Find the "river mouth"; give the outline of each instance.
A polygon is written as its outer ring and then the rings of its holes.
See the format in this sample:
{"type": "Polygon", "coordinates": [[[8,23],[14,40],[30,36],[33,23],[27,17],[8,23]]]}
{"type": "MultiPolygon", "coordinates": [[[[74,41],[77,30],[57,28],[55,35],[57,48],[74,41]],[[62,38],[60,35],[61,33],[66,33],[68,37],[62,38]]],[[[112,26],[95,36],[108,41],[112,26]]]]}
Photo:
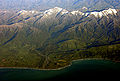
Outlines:
{"type": "Polygon", "coordinates": [[[22,80],[28,81],[32,80],[36,81],[51,80],[64,80],[62,79],[72,80],[81,78],[86,77],[91,77],[89,78],[96,77],[106,77],[108,76],[110,78],[114,76],[117,77],[118,73],[120,73],[120,63],[113,62],[108,60],[97,60],[93,59],[89,60],[88,59],[86,60],[81,60],[73,61],[71,66],[58,70],[40,70],[28,69],[6,68],[1,68],[0,71],[0,81],[24,81],[22,80]]]}

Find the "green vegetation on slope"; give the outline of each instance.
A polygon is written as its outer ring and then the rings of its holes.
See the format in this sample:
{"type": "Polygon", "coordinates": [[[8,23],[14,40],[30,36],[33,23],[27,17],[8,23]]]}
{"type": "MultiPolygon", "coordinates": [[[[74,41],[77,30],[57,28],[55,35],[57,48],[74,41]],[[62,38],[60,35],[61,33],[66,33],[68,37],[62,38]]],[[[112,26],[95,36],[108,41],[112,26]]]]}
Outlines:
{"type": "Polygon", "coordinates": [[[56,52],[46,55],[41,54],[39,51],[35,50],[30,50],[25,48],[15,49],[16,48],[12,49],[9,49],[8,50],[8,47],[6,51],[6,47],[2,48],[0,48],[0,67],[26,67],[30,68],[45,69],[54,69],[66,66],[70,64],[73,60],[83,59],[92,58],[109,59],[115,61],[120,61],[120,44],[117,44],[113,45],[109,45],[97,47],[93,47],[88,49],[81,50],[65,51],[59,52],[61,51],[56,52]]]}
{"type": "Polygon", "coordinates": [[[57,12],[52,14],[52,15],[48,17],[44,16],[40,16],[43,14],[39,13],[36,17],[35,14],[29,14],[29,13],[26,15],[30,15],[30,18],[26,20],[24,19],[29,16],[15,14],[15,16],[10,16],[8,20],[3,19],[7,21],[1,25],[0,26],[0,67],[27,67],[31,68],[48,69],[53,69],[65,66],[70,64],[72,60],[80,59],[93,58],[99,58],[110,59],[114,61],[120,61],[119,49],[120,47],[120,15],[119,11],[116,15],[111,15],[101,17],[103,18],[98,18],[93,15],[87,16],[83,15],[73,15],[70,13],[63,15],[57,13],[59,12],[57,12]],[[19,22],[21,19],[21,17],[23,21],[19,22]],[[25,16],[25,18],[22,17],[25,16]]]}

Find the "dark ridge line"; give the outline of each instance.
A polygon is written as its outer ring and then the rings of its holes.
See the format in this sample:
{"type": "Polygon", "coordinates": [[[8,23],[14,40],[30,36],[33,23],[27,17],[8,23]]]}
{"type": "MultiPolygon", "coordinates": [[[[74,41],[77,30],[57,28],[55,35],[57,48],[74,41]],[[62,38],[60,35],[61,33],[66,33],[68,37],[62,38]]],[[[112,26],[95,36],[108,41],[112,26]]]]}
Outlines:
{"type": "Polygon", "coordinates": [[[56,24],[57,25],[50,26],[48,30],[49,34],[50,32],[53,26],[54,27],[58,25],[56,24]]]}
{"type": "Polygon", "coordinates": [[[33,33],[33,31],[31,31],[30,27],[26,32],[26,37],[27,37],[33,33]]]}
{"type": "Polygon", "coordinates": [[[30,19],[30,17],[27,17],[21,20],[16,21],[18,22],[13,22],[6,25],[12,25],[13,24],[22,22],[22,21],[30,19]]]}
{"type": "MultiPolygon", "coordinates": [[[[110,21],[108,24],[105,25],[108,25],[106,27],[108,26],[108,29],[110,28],[111,30],[108,30],[108,32],[107,32],[107,36],[109,32],[110,32],[115,29],[114,28],[111,29],[110,27],[112,26],[109,26],[109,23],[111,24],[112,23],[112,24],[114,24],[113,22],[110,21]],[[110,23],[111,22],[111,23],[110,23]]],[[[106,32],[105,32],[107,29],[106,28],[104,28],[104,32],[102,33],[97,37],[98,39],[103,36],[106,32]]],[[[95,34],[92,36],[93,37],[95,36],[95,34]]],[[[102,26],[100,25],[102,27],[102,26]]],[[[112,20],[113,21],[113,20],[112,20]]],[[[102,28],[103,29],[103,28],[102,28]]],[[[96,30],[96,29],[95,29],[96,30]]],[[[95,33],[95,32],[94,33],[95,33]]]]}
{"type": "Polygon", "coordinates": [[[3,46],[10,42],[17,36],[18,32],[16,29],[16,33],[8,40],[1,45],[0,46],[3,46]]]}
{"type": "Polygon", "coordinates": [[[106,10],[107,9],[103,9],[99,10],[95,10],[83,12],[86,13],[97,12],[104,11],[102,10],[106,10]]]}
{"type": "Polygon", "coordinates": [[[49,52],[52,53],[57,53],[64,52],[68,52],[66,53],[77,51],[90,49],[90,48],[103,46],[110,45],[120,44],[120,40],[119,38],[118,40],[112,41],[108,44],[99,45],[91,46],[92,47],[87,46],[87,48],[80,49],[76,49],[64,51],[54,52],[49,52]],[[114,42],[118,41],[119,41],[118,43],[114,43],[114,42]]]}
{"type": "MultiPolygon", "coordinates": [[[[67,25],[62,29],[57,32],[52,33],[51,37],[54,38],[58,36],[60,34],[64,32],[68,29],[74,26],[74,25],[78,25],[79,24],[87,21],[87,20],[85,21],[80,21],[82,20],[87,17],[83,17],[85,18],[80,18],[79,21],[74,23],[70,25],[67,25]]],[[[88,21],[89,21],[93,20],[91,19],[89,20],[88,21]]]]}
{"type": "Polygon", "coordinates": [[[35,15],[32,17],[36,17],[42,14],[40,13],[35,15]]]}
{"type": "Polygon", "coordinates": [[[10,33],[7,33],[11,30],[9,28],[5,34],[5,37],[8,37],[6,36],[10,33]]]}
{"type": "Polygon", "coordinates": [[[34,21],[33,25],[36,25],[34,24],[44,16],[40,16],[39,18],[34,21]]]}
{"type": "Polygon", "coordinates": [[[6,13],[2,13],[1,15],[0,13],[0,16],[2,16],[6,13]]]}
{"type": "Polygon", "coordinates": [[[75,51],[86,50],[84,49],[71,49],[73,50],[62,51],[52,52],[48,52],[51,53],[60,53],[63,52],[61,53],[65,52],[70,53],[75,51]]]}
{"type": "Polygon", "coordinates": [[[13,18],[8,19],[8,23],[9,22],[14,18],[20,15],[20,13],[18,14],[17,15],[12,17],[13,18]]]}
{"type": "Polygon", "coordinates": [[[95,45],[91,45],[87,46],[87,49],[94,47],[98,47],[102,46],[111,45],[120,44],[120,39],[118,39],[113,41],[112,41],[107,44],[95,45]],[[118,43],[115,43],[116,42],[118,43]]]}
{"type": "Polygon", "coordinates": [[[64,39],[66,40],[61,40],[56,43],[57,44],[70,40],[71,39],[64,39]]]}
{"type": "Polygon", "coordinates": [[[100,22],[103,18],[103,15],[102,18],[98,19],[97,22],[100,26],[100,22]]]}
{"type": "Polygon", "coordinates": [[[27,20],[31,17],[27,17],[23,20],[27,20]]]}
{"type": "Polygon", "coordinates": [[[9,40],[2,44],[3,45],[5,45],[11,41],[17,36],[18,32],[16,32],[9,40]]]}
{"type": "Polygon", "coordinates": [[[20,16],[21,13],[20,13],[16,15],[9,19],[8,19],[7,23],[9,24],[6,25],[12,25],[12,24],[21,22],[22,20],[17,21],[19,22],[11,22],[12,20],[13,19],[18,16],[20,16]]]}
{"type": "MultiPolygon", "coordinates": [[[[18,20],[17,24],[18,23],[19,23],[23,21],[24,20],[18,20]]],[[[16,23],[16,22],[15,21],[15,23],[16,23]]]]}
{"type": "MultiPolygon", "coordinates": [[[[109,44],[97,45],[92,46],[88,46],[85,48],[79,49],[75,49],[64,51],[51,52],[48,53],[61,53],[66,52],[67,53],[71,53],[75,51],[85,50],[95,47],[105,46],[110,45],[120,44],[120,41],[120,39],[119,39],[115,41],[111,41],[109,44]],[[119,41],[118,43],[113,43],[117,41],[118,41],[119,41]]],[[[39,48],[40,49],[35,49],[37,50],[41,49],[39,48]]],[[[43,50],[42,48],[41,50],[43,50]]]]}
{"type": "Polygon", "coordinates": [[[14,22],[10,23],[6,25],[11,25],[16,23],[14,22]]]}
{"type": "Polygon", "coordinates": [[[55,16],[58,17],[63,10],[63,9],[55,16]]]}
{"type": "Polygon", "coordinates": [[[60,25],[63,21],[63,18],[67,15],[65,14],[69,14],[67,13],[62,15],[61,15],[59,19],[58,17],[59,23],[60,25]]]}
{"type": "Polygon", "coordinates": [[[67,25],[62,29],[57,32],[52,33],[51,37],[54,38],[58,36],[60,34],[64,32],[68,29],[74,26],[76,24],[70,24],[72,25],[67,25]]]}

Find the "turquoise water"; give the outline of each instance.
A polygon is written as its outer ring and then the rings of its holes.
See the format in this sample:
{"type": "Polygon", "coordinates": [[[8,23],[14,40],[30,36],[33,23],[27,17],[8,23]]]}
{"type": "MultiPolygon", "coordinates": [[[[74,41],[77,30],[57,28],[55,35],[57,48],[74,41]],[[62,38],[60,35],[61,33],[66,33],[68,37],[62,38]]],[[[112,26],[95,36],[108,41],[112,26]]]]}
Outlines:
{"type": "Polygon", "coordinates": [[[77,60],[79,61],[74,61],[71,66],[65,68],[60,70],[40,70],[24,69],[0,69],[0,81],[13,81],[24,80],[28,81],[33,80],[31,81],[35,80],[33,81],[39,80],[37,81],[44,80],[58,80],[69,79],[73,79],[87,77],[107,77],[107,75],[110,76],[115,76],[119,75],[116,73],[120,73],[120,63],[116,63],[111,61],[99,60],[77,60]]]}

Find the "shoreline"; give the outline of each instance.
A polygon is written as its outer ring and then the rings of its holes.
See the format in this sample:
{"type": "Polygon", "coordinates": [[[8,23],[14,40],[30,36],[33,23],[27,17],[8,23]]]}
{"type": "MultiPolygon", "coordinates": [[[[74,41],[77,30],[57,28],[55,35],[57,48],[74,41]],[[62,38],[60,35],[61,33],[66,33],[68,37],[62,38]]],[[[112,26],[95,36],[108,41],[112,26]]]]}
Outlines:
{"type": "MultiPolygon", "coordinates": [[[[39,69],[35,68],[23,67],[0,67],[0,71],[2,69],[17,69],[30,70],[35,70],[38,71],[36,70],[43,71],[50,71],[48,70],[54,71],[61,70],[66,68],[72,66],[73,62],[77,61],[88,60],[104,60],[109,61],[107,60],[111,61],[113,60],[101,58],[86,58],[88,59],[84,59],[72,60],[69,65],[66,65],[66,66],[55,69],[41,69],[37,68],[39,69]]],[[[120,61],[113,61],[114,62],[118,63],[119,62],[120,62],[120,61]]]]}

